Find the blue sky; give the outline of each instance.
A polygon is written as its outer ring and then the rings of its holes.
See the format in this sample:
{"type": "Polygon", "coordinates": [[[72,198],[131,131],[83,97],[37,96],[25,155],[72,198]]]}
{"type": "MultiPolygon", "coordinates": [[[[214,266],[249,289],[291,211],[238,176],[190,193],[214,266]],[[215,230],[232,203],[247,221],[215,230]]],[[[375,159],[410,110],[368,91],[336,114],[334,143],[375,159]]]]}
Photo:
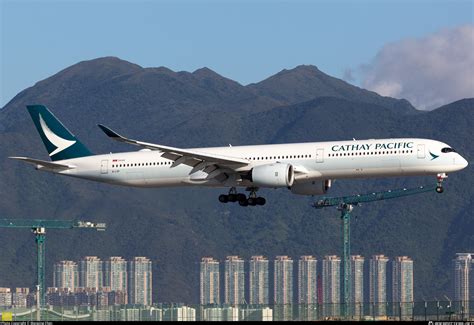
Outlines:
{"type": "Polygon", "coordinates": [[[422,38],[444,29],[473,24],[474,2],[457,0],[445,1],[385,1],[381,0],[349,1],[180,1],[114,1],[108,0],[86,1],[41,1],[1,0],[1,67],[0,108],[20,91],[79,61],[105,56],[116,56],[145,67],[165,66],[177,71],[191,71],[206,66],[227,77],[244,84],[260,81],[285,68],[292,68],[301,64],[312,64],[330,75],[341,78],[349,68],[355,77],[353,84],[362,85],[364,81],[359,73],[361,65],[370,64],[381,49],[388,44],[411,38],[422,38]]]}

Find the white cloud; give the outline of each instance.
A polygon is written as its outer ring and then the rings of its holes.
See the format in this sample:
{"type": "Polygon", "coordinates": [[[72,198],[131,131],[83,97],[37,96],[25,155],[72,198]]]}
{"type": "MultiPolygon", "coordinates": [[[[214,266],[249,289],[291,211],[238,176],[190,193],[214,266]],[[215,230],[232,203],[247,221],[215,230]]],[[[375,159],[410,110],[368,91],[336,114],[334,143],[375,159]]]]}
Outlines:
{"type": "Polygon", "coordinates": [[[343,75],[342,79],[350,83],[354,82],[355,80],[355,79],[353,75],[353,70],[349,68],[346,68],[343,73],[343,75]]]}
{"type": "Polygon", "coordinates": [[[419,39],[406,39],[385,45],[379,52],[371,63],[361,67],[363,87],[375,91],[381,95],[408,99],[416,108],[429,110],[460,99],[474,97],[474,25],[467,25],[452,29],[445,29],[419,39]]]}

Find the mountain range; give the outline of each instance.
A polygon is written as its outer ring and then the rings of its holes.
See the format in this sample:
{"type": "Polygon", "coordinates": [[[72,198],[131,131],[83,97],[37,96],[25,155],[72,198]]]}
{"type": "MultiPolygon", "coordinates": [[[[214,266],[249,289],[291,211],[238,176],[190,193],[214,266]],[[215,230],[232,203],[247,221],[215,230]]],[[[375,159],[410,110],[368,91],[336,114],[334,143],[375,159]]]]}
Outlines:
{"type": "MultiPolygon", "coordinates": [[[[466,98],[431,111],[419,111],[406,100],[384,97],[323,73],[316,66],[304,65],[282,71],[260,82],[244,86],[207,68],[189,72],[176,72],[164,67],[147,69],[112,56],[77,63],[22,91],[0,110],[0,205],[3,218],[83,219],[107,222],[107,232],[75,230],[49,230],[47,237],[47,286],[52,286],[52,267],[54,262],[66,259],[77,260],[86,255],[131,257],[146,256],[152,259],[154,266],[154,301],[199,303],[199,263],[202,256],[212,256],[223,261],[227,255],[238,255],[246,259],[253,255],[264,255],[272,259],[277,255],[290,255],[296,261],[300,255],[316,255],[319,260],[330,254],[341,255],[340,213],[335,209],[315,210],[310,205],[317,197],[295,196],[285,189],[261,191],[268,201],[264,207],[248,208],[218,202],[217,198],[225,189],[194,188],[144,189],[120,187],[64,177],[36,171],[31,166],[7,159],[8,155],[49,159],[26,109],[27,104],[44,103],[94,153],[132,151],[138,148],[108,140],[96,125],[102,123],[131,138],[178,147],[213,146],[399,137],[431,138],[448,143],[470,162],[474,156],[471,140],[474,120],[474,99],[466,98]]],[[[357,208],[352,225],[352,253],[366,256],[383,253],[389,256],[408,255],[414,259],[416,300],[452,295],[451,261],[456,252],[474,251],[474,222],[469,212],[474,198],[472,166],[465,169],[449,176],[443,194],[432,193],[369,204],[357,208]]],[[[33,235],[26,230],[0,229],[1,254],[0,287],[35,286],[36,253],[33,235]]],[[[337,195],[358,193],[435,183],[435,177],[336,180],[330,194],[337,195]]]]}

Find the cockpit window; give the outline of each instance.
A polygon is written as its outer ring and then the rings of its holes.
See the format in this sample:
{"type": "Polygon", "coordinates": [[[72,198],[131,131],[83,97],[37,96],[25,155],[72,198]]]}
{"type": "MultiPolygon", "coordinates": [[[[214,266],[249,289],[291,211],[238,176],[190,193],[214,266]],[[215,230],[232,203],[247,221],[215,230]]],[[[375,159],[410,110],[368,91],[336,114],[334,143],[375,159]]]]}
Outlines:
{"type": "Polygon", "coordinates": [[[446,148],[442,148],[441,151],[443,153],[455,152],[455,150],[449,147],[444,147],[446,148]]]}

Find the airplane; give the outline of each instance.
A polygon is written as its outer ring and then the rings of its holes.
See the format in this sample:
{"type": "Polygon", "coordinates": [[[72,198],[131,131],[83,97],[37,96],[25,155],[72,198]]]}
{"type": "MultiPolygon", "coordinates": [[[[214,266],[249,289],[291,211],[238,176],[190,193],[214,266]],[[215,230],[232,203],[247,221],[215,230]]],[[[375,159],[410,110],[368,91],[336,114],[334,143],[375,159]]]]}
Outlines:
{"type": "Polygon", "coordinates": [[[334,179],[404,176],[437,175],[437,192],[443,192],[442,181],[447,177],[447,173],[458,171],[467,167],[468,163],[465,159],[446,143],[430,139],[408,138],[359,140],[238,146],[213,147],[184,149],[130,139],[122,136],[102,124],[97,125],[111,139],[141,147],[139,151],[95,155],[82,143],[43,105],[28,105],[27,108],[52,161],[47,161],[25,157],[8,157],[36,165],[37,170],[117,185],[143,187],[202,186],[229,188],[228,194],[220,194],[218,200],[223,203],[237,202],[242,206],[265,205],[265,198],[257,196],[257,191],[261,188],[288,188],[293,194],[308,195],[322,195],[328,191],[334,179]],[[238,193],[237,188],[243,188],[250,194],[238,193]]]}

